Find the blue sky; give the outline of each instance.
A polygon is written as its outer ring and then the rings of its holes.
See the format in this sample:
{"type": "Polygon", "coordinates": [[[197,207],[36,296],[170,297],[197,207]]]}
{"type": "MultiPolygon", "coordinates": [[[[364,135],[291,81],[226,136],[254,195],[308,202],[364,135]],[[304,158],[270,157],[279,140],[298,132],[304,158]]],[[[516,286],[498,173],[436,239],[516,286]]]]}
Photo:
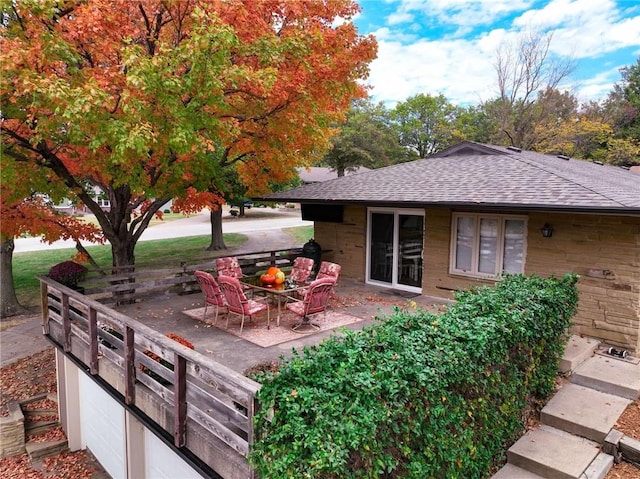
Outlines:
{"type": "Polygon", "coordinates": [[[368,84],[372,86],[371,95],[374,101],[384,101],[389,107],[419,93],[436,95],[441,93],[451,102],[460,105],[476,104],[497,96],[495,61],[497,48],[502,43],[515,42],[523,31],[553,32],[550,54],[555,58],[573,60],[576,66],[571,76],[560,85],[560,89],[569,90],[581,101],[604,99],[614,84],[620,80],[619,68],[635,64],[640,54],[640,0],[357,0],[363,10],[354,20],[360,34],[374,34],[379,44],[378,57],[372,64],[368,84]]]}

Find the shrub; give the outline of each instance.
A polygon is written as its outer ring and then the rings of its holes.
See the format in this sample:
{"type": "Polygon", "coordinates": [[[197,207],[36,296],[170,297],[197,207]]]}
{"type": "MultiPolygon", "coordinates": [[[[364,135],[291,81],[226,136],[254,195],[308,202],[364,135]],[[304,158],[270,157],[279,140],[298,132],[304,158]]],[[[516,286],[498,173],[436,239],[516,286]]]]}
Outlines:
{"type": "Polygon", "coordinates": [[[258,396],[263,406],[256,417],[256,428],[262,438],[254,444],[250,458],[259,474],[272,479],[291,477],[347,478],[408,477],[484,478],[494,464],[502,460],[506,445],[512,443],[524,429],[522,413],[532,396],[544,396],[553,391],[558,363],[566,338],[569,321],[577,306],[576,277],[542,279],[511,275],[492,288],[480,288],[457,295],[458,302],[439,315],[422,311],[411,313],[398,309],[381,324],[359,332],[347,331],[343,337],[333,337],[316,347],[306,348],[285,362],[277,373],[265,373],[257,378],[264,382],[258,396]]]}
{"type": "Polygon", "coordinates": [[[47,275],[50,278],[66,286],[76,286],[80,280],[84,278],[88,270],[86,267],[74,261],[68,260],[54,265],[49,271],[47,275]]]}

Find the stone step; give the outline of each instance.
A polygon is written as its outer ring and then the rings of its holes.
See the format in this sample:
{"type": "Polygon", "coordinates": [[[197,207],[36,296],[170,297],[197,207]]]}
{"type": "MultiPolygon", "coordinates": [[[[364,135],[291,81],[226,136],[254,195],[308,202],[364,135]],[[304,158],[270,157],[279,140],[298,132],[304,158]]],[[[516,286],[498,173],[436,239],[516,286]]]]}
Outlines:
{"type": "Polygon", "coordinates": [[[67,438],[55,441],[31,442],[27,442],[25,446],[27,454],[31,460],[36,460],[45,457],[69,451],[67,438]]]}
{"type": "Polygon", "coordinates": [[[528,432],[510,448],[507,453],[508,463],[547,479],[581,479],[582,474],[586,471],[600,452],[599,444],[541,424],[537,429],[528,432]]]}
{"type": "Polygon", "coordinates": [[[640,397],[640,364],[630,361],[613,357],[608,357],[600,354],[596,354],[584,362],[575,369],[569,378],[572,383],[591,388],[599,391],[629,399],[634,400],[640,397]]]}
{"type": "Polygon", "coordinates": [[[617,420],[631,401],[623,398],[571,383],[567,383],[558,391],[541,411],[540,420],[544,424],[591,440],[603,444],[606,436],[614,426],[617,420]]]}
{"type": "Polygon", "coordinates": [[[562,373],[567,373],[572,371],[579,365],[593,355],[600,343],[600,341],[591,338],[583,337],[576,335],[572,335],[569,339],[565,347],[564,353],[559,365],[559,371],[562,373]]]}
{"type": "Polygon", "coordinates": [[[28,421],[25,421],[25,435],[39,435],[45,433],[54,428],[60,426],[59,421],[36,421],[32,422],[28,421]]]}
{"type": "Polygon", "coordinates": [[[543,477],[520,468],[511,464],[507,464],[499,470],[496,474],[491,477],[491,479],[544,479],[543,477]]]}

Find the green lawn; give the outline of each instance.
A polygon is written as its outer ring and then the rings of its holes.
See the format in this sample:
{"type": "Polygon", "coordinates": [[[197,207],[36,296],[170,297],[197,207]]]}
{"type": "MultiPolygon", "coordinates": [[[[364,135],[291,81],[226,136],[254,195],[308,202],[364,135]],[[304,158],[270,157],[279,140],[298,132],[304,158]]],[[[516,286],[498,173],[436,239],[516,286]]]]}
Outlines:
{"type": "MultiPolygon", "coordinates": [[[[138,243],[135,253],[137,267],[148,269],[164,267],[179,267],[181,262],[196,263],[202,260],[219,256],[221,252],[209,252],[205,250],[211,241],[209,235],[146,241],[138,243]]],[[[70,248],[18,253],[13,254],[13,269],[14,283],[18,299],[23,306],[34,307],[39,304],[39,283],[35,276],[46,275],[49,269],[54,265],[60,262],[71,259],[76,253],[76,249],[70,248]]],[[[109,244],[98,246],[90,246],[86,248],[100,266],[107,267],[112,264],[111,249],[109,244]]],[[[295,228],[288,228],[284,230],[294,238],[296,242],[302,244],[313,236],[313,226],[304,226],[295,228]]],[[[240,234],[224,234],[224,242],[230,250],[236,248],[247,242],[247,236],[240,234]]]]}

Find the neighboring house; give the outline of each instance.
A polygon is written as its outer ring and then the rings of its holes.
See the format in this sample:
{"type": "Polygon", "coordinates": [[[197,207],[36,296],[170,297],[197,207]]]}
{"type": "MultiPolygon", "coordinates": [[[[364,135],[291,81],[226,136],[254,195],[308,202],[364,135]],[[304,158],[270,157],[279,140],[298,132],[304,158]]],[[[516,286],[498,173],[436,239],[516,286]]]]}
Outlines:
{"type": "MultiPolygon", "coordinates": [[[[298,174],[303,184],[308,184],[322,182],[337,178],[337,173],[336,171],[326,167],[302,167],[297,169],[298,174]]],[[[345,176],[357,173],[361,173],[367,171],[371,171],[367,168],[363,167],[359,167],[353,171],[346,171],[345,176]]]]}
{"type": "MultiPolygon", "coordinates": [[[[54,208],[59,211],[71,215],[91,213],[89,209],[84,204],[79,206],[71,200],[65,197],[61,202],[55,205],[54,208]]],[[[97,185],[92,187],[93,192],[92,196],[94,200],[103,210],[108,212],[111,207],[110,201],[105,193],[97,185]]]]}
{"type": "Polygon", "coordinates": [[[315,239],[327,253],[322,258],[341,263],[343,276],[395,289],[448,298],[456,291],[479,285],[492,284],[505,272],[558,276],[570,272],[579,274],[580,309],[574,320],[574,331],[636,352],[640,351],[640,175],[626,169],[569,158],[469,142],[465,142],[425,159],[396,165],[272,194],[265,200],[301,203],[303,216],[315,220],[315,239]]]}

